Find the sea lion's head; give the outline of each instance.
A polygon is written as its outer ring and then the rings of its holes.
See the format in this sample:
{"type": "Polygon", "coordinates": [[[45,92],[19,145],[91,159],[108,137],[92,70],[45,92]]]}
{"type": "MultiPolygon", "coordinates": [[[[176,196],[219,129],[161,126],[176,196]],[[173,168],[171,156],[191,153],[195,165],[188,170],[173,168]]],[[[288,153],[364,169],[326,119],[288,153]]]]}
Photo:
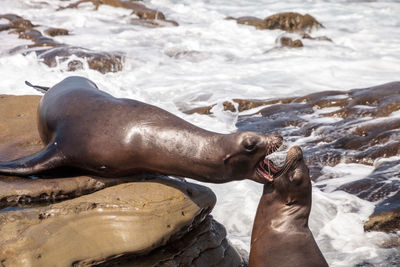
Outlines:
{"type": "Polygon", "coordinates": [[[273,180],[270,184],[266,184],[264,188],[264,194],[273,193],[274,197],[274,201],[278,201],[287,206],[294,206],[292,205],[307,207],[311,207],[311,182],[309,174],[309,170],[304,161],[303,154],[301,148],[296,146],[290,148],[287,154],[285,162],[282,167],[276,167],[271,161],[270,165],[274,166],[273,176],[273,180]]]}
{"type": "Polygon", "coordinates": [[[251,132],[242,132],[234,135],[230,142],[225,145],[229,146],[229,152],[224,159],[225,178],[232,180],[240,180],[246,178],[265,184],[273,180],[272,172],[269,168],[274,168],[266,158],[266,156],[276,151],[282,144],[283,140],[281,136],[273,134],[267,135],[251,132]]]}

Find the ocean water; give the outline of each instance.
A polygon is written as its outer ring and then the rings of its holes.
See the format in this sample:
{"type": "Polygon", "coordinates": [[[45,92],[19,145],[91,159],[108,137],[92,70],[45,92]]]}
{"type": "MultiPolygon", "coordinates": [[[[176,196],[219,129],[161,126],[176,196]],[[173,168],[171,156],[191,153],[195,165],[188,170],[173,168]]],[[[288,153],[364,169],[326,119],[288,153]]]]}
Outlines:
{"type": "MultiPolygon", "coordinates": [[[[8,54],[9,50],[19,45],[30,44],[29,40],[18,39],[17,35],[0,32],[0,94],[41,94],[23,84],[25,80],[37,85],[50,86],[71,75],[81,75],[93,80],[101,89],[119,97],[132,98],[159,106],[201,127],[223,133],[233,132],[237,130],[235,126],[239,113],[223,111],[222,102],[235,98],[250,99],[267,99],[299,95],[328,90],[345,90],[372,86],[400,80],[400,1],[328,1],[318,0],[264,1],[260,0],[246,1],[216,1],[162,0],[142,1],[149,7],[162,11],[167,18],[179,22],[179,27],[148,28],[129,24],[132,16],[129,10],[102,5],[96,12],[90,3],[82,4],[79,9],[55,10],[60,6],[65,6],[73,1],[51,0],[1,0],[1,14],[14,13],[32,21],[43,29],[48,26],[70,29],[71,35],[54,37],[56,41],[99,51],[120,52],[126,56],[123,71],[103,74],[89,68],[84,63],[84,69],[73,72],[66,71],[66,63],[50,68],[38,60],[35,54],[8,54]],[[311,36],[327,36],[334,42],[303,40],[304,47],[297,49],[279,48],[276,39],[285,33],[279,30],[263,31],[225,19],[227,17],[253,16],[264,18],[277,12],[293,11],[312,14],[325,28],[313,31],[311,36]],[[194,114],[189,116],[181,111],[216,103],[212,116],[194,114]]],[[[342,191],[334,191],[347,179],[361,179],[372,172],[373,166],[342,163],[334,167],[326,167],[322,173],[336,177],[328,181],[316,182],[313,189],[313,205],[310,220],[310,226],[318,243],[330,266],[400,266],[389,260],[397,250],[383,248],[382,244],[394,237],[384,233],[363,231],[363,224],[374,209],[375,203],[363,200],[342,191]],[[317,186],[323,182],[328,185],[322,190],[317,186]]],[[[226,226],[230,240],[236,246],[248,252],[253,219],[263,186],[250,181],[242,181],[219,185],[209,185],[219,198],[213,213],[214,217],[226,226]]],[[[390,116],[400,117],[399,111],[390,116]]],[[[0,24],[8,22],[0,19],[0,24]]]]}

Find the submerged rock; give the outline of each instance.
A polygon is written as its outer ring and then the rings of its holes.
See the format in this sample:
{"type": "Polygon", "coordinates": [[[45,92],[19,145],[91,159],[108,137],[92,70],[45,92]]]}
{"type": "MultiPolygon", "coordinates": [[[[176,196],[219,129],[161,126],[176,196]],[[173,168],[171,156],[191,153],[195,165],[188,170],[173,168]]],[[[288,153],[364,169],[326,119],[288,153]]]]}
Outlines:
{"type": "Polygon", "coordinates": [[[50,67],[54,67],[64,62],[68,61],[67,68],[68,71],[74,71],[78,69],[83,69],[86,61],[89,68],[96,70],[104,74],[108,72],[117,72],[122,70],[123,66],[124,57],[121,53],[115,52],[107,53],[109,52],[97,52],[82,48],[78,47],[66,46],[61,46],[46,50],[43,52],[37,52],[39,59],[43,60],[44,63],[50,67]],[[73,56],[77,57],[79,59],[73,59],[73,56]]]}
{"type": "Polygon", "coordinates": [[[279,38],[279,43],[280,43],[282,47],[287,47],[296,48],[303,47],[303,45],[302,41],[298,39],[293,41],[293,39],[289,37],[283,37],[279,38]]]}
{"type": "MultiPolygon", "coordinates": [[[[309,34],[312,30],[317,29],[323,28],[325,27],[312,16],[308,14],[302,15],[298,13],[294,12],[285,12],[272,15],[264,19],[259,18],[251,16],[245,16],[237,18],[229,17],[225,19],[232,20],[236,20],[237,23],[256,27],[256,29],[263,30],[282,30],[291,33],[295,33],[299,34],[301,38],[305,39],[323,41],[328,41],[332,42],[332,40],[325,36],[313,37],[309,34]]],[[[302,41],[298,39],[294,41],[289,37],[282,37],[277,39],[278,43],[279,43],[284,47],[302,47],[303,45],[302,41]]]]}
{"type": "Polygon", "coordinates": [[[271,30],[278,29],[283,30],[289,32],[298,32],[302,33],[307,32],[311,32],[311,30],[325,27],[312,16],[308,14],[302,15],[298,13],[294,12],[285,12],[272,15],[264,19],[256,18],[258,17],[246,16],[237,18],[229,17],[226,19],[231,20],[236,20],[238,24],[242,24],[247,25],[254,26],[258,29],[267,29],[271,30]]]}
{"type": "Polygon", "coordinates": [[[48,29],[44,31],[47,35],[54,37],[54,36],[69,35],[69,31],[67,29],[59,28],[48,28],[48,29]]]}

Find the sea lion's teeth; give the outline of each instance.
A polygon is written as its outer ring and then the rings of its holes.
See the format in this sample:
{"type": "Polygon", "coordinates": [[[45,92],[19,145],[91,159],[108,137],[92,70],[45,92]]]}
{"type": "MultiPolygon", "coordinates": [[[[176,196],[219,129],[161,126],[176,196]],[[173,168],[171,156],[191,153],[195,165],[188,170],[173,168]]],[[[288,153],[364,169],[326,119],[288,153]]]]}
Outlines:
{"type": "Polygon", "coordinates": [[[256,170],[256,173],[260,176],[270,181],[273,181],[273,177],[272,176],[266,168],[264,166],[265,164],[262,160],[259,164],[259,166],[256,170]]]}
{"type": "Polygon", "coordinates": [[[271,176],[271,174],[273,175],[280,171],[281,168],[277,167],[272,161],[268,159],[264,159],[261,163],[260,161],[260,166],[262,167],[264,171],[269,173],[271,176]]]}

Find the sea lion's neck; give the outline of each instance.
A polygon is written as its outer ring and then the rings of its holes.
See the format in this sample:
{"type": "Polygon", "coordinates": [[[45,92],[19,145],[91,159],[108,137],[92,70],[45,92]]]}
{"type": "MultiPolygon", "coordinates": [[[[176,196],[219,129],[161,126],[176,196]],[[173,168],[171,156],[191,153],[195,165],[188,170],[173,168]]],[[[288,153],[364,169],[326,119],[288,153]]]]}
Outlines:
{"type": "Polygon", "coordinates": [[[175,175],[194,178],[201,181],[207,182],[211,181],[216,182],[225,182],[224,177],[220,177],[224,163],[224,159],[227,153],[227,147],[229,148],[230,136],[197,129],[196,131],[184,131],[186,130],[175,131],[173,136],[164,132],[165,138],[162,133],[158,133],[158,139],[164,143],[158,147],[165,147],[161,158],[157,159],[155,165],[160,164],[160,168],[155,170],[161,173],[165,173],[169,175],[175,175]],[[181,140],[187,140],[184,142],[181,140]]]}
{"type": "Polygon", "coordinates": [[[311,203],[306,205],[296,203],[288,205],[276,191],[268,193],[264,192],[258,206],[253,228],[252,237],[252,242],[261,232],[265,232],[267,231],[276,235],[292,233],[296,233],[305,231],[309,231],[308,224],[311,203]]]}

